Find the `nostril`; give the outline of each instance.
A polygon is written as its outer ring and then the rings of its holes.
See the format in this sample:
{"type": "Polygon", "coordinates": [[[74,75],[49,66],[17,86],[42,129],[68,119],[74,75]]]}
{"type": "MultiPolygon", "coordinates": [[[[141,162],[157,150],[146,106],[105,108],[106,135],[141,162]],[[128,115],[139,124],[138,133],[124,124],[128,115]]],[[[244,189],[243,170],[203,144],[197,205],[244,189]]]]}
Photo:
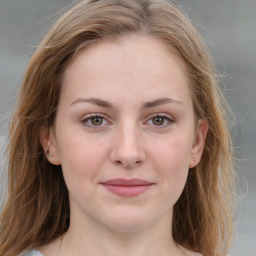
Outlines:
{"type": "Polygon", "coordinates": [[[125,160],[125,162],[118,160],[116,161],[115,161],[117,165],[122,166],[125,168],[129,169],[132,168],[139,167],[142,163],[142,161],[136,161],[126,162],[125,160]]]}

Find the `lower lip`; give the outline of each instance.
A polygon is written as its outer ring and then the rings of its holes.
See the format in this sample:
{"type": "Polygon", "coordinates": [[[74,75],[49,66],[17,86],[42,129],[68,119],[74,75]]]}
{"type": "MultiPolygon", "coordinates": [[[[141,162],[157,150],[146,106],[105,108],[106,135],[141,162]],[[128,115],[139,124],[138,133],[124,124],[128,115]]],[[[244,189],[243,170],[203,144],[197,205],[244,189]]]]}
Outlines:
{"type": "Polygon", "coordinates": [[[153,185],[153,184],[146,185],[142,185],[126,186],[115,185],[103,184],[105,188],[109,190],[111,192],[117,195],[122,196],[130,197],[139,195],[149,190],[153,185]]]}

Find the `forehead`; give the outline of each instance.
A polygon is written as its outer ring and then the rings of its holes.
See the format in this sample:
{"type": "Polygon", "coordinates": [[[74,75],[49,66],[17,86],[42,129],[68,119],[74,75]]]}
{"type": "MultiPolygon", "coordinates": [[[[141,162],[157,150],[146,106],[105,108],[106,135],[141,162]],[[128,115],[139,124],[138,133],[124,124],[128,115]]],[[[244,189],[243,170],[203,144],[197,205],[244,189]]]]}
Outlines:
{"type": "Polygon", "coordinates": [[[106,40],[97,42],[90,45],[76,54],[65,71],[63,86],[63,91],[71,95],[75,90],[78,93],[95,93],[106,96],[112,89],[126,95],[131,90],[133,94],[137,91],[144,91],[143,96],[151,96],[156,93],[165,94],[168,88],[172,90],[174,94],[188,93],[188,82],[185,73],[185,68],[180,58],[176,52],[165,45],[161,40],[146,36],[130,35],[114,40],[106,40]]]}
{"type": "MultiPolygon", "coordinates": [[[[119,60],[124,64],[124,59],[121,58],[125,56],[128,60],[134,51],[136,51],[141,53],[135,61],[142,57],[146,60],[148,64],[150,64],[149,59],[160,60],[172,58],[176,62],[177,62],[181,69],[186,73],[186,67],[178,51],[173,47],[165,42],[161,39],[153,36],[133,33],[135,34],[128,34],[111,38],[101,39],[91,42],[86,43],[78,48],[75,53],[68,66],[68,67],[72,65],[80,59],[83,58],[82,55],[86,55],[88,60],[91,61],[101,59],[103,65],[105,57],[115,58],[115,62],[119,60]]],[[[161,67],[160,62],[157,62],[155,68],[161,67]]],[[[131,57],[134,59],[134,56],[131,57]]]]}

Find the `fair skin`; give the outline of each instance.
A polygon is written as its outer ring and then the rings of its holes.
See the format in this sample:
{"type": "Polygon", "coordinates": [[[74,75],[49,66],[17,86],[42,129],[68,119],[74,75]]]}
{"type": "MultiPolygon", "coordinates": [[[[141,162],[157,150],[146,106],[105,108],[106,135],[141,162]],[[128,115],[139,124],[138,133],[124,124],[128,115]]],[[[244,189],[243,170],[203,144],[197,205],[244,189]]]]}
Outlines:
{"type": "MultiPolygon", "coordinates": [[[[79,53],[66,69],[54,129],[41,133],[41,142],[45,151],[49,150],[52,156],[46,155],[52,164],[61,165],[70,196],[70,227],[65,236],[61,245],[60,256],[76,255],[111,256],[151,256],[159,255],[164,256],[199,255],[195,252],[180,249],[171,237],[173,207],[183,190],[189,170],[199,163],[202,154],[208,125],[202,120],[195,120],[192,101],[184,68],[178,56],[172,52],[161,42],[149,37],[134,35],[113,42],[107,41],[95,43],[79,53]],[[127,181],[138,179],[148,182],[146,186],[140,186],[141,190],[134,187],[109,186],[108,180],[123,179],[127,181]]],[[[46,256],[56,256],[60,240],[38,248],[46,256]]]]}

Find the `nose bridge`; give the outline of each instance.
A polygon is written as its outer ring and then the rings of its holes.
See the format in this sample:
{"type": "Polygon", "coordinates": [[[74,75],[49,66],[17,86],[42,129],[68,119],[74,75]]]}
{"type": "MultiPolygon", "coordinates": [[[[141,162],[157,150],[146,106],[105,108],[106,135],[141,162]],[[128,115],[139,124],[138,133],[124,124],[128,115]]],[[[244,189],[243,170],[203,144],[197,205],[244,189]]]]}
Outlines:
{"type": "Polygon", "coordinates": [[[131,123],[123,123],[123,124],[119,126],[116,130],[113,146],[112,151],[112,160],[120,165],[122,165],[127,168],[137,166],[141,164],[145,159],[145,153],[143,148],[141,134],[138,125],[131,123]]]}

